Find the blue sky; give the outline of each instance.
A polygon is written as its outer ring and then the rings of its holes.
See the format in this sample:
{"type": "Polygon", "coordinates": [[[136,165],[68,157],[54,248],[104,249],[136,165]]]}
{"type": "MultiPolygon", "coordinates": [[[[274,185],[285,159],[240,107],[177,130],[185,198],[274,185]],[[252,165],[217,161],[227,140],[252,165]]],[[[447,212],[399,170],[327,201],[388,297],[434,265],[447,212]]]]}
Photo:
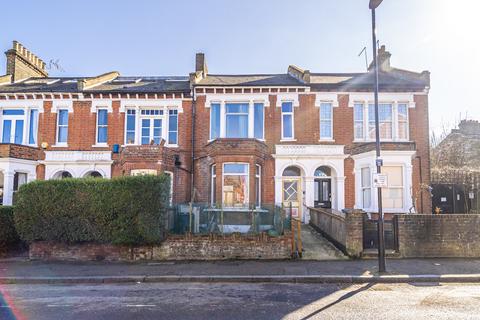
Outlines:
{"type": "MultiPolygon", "coordinates": [[[[367,0],[244,0],[240,1],[216,0],[135,1],[111,0],[57,1],[50,0],[34,1],[17,0],[2,3],[2,27],[0,31],[0,47],[4,52],[11,47],[11,40],[18,40],[46,61],[58,59],[65,72],[51,71],[51,75],[93,75],[115,70],[124,75],[185,75],[193,70],[195,52],[205,51],[210,73],[285,73],[290,63],[317,72],[349,72],[366,70],[364,58],[356,56],[366,46],[371,60],[370,14],[367,0]]],[[[445,0],[385,0],[377,12],[379,41],[392,53],[392,66],[416,71],[431,70],[430,115],[431,129],[439,131],[442,125],[450,127],[461,117],[480,119],[480,104],[476,95],[479,90],[477,78],[480,73],[480,47],[479,40],[480,20],[476,16],[480,10],[480,4],[475,0],[458,0],[454,2],[445,0]]],[[[0,65],[0,73],[5,74],[5,59],[0,65]]]]}

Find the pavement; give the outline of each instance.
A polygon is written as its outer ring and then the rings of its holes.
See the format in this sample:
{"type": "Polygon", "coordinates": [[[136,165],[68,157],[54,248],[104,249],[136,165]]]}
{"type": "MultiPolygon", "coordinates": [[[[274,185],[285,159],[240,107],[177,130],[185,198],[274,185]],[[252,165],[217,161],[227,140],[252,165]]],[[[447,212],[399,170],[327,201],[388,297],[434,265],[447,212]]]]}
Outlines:
{"type": "Polygon", "coordinates": [[[431,282],[435,283],[444,282],[480,282],[480,259],[387,259],[387,274],[378,274],[377,260],[348,260],[314,261],[291,260],[281,261],[245,261],[181,262],[145,262],[127,263],[105,262],[53,262],[31,261],[24,259],[5,259],[0,261],[0,283],[15,284],[37,284],[48,283],[64,284],[83,283],[192,282],[288,282],[304,283],[308,282],[335,283],[380,283],[431,282]]]}
{"type": "Polygon", "coordinates": [[[401,284],[316,284],[254,283],[129,283],[127,284],[79,285],[0,285],[0,320],[76,320],[109,319],[121,320],[134,319],[183,319],[187,320],[208,319],[226,319],[230,320],[243,319],[283,319],[287,320],[300,319],[406,319],[410,320],[427,319],[445,320],[450,319],[480,319],[480,284],[427,284],[423,283],[401,284]]]}

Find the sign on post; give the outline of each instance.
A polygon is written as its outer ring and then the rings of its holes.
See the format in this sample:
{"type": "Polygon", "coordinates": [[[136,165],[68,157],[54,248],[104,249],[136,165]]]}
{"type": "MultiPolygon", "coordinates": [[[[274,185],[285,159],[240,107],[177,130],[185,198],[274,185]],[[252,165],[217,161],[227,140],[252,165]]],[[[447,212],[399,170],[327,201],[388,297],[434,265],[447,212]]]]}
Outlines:
{"type": "Polygon", "coordinates": [[[373,175],[373,187],[376,188],[384,188],[388,187],[388,183],[387,174],[375,173],[373,175]]]}

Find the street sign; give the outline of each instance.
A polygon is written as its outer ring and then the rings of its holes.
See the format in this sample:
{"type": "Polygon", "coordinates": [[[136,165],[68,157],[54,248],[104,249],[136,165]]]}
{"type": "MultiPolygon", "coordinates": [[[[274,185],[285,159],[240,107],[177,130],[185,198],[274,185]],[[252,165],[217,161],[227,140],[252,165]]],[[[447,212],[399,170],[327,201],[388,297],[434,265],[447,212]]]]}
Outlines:
{"type": "Polygon", "coordinates": [[[373,176],[373,187],[376,188],[384,188],[388,187],[388,180],[387,175],[379,173],[374,173],[373,176]]]}
{"type": "Polygon", "coordinates": [[[376,160],[376,164],[377,168],[379,165],[380,167],[383,166],[383,159],[379,158],[377,158],[376,160]]]}

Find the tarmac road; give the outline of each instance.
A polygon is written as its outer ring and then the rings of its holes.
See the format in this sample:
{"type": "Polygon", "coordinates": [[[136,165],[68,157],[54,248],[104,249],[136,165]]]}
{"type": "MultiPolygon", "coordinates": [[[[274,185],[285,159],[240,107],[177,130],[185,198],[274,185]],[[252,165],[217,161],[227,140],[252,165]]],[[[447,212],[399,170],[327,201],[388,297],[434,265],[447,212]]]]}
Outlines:
{"type": "Polygon", "coordinates": [[[138,284],[66,285],[0,285],[0,319],[5,320],[106,319],[273,319],[452,319],[480,319],[480,284],[387,284],[337,285],[333,284],[217,283],[140,283],[138,284]]]}

